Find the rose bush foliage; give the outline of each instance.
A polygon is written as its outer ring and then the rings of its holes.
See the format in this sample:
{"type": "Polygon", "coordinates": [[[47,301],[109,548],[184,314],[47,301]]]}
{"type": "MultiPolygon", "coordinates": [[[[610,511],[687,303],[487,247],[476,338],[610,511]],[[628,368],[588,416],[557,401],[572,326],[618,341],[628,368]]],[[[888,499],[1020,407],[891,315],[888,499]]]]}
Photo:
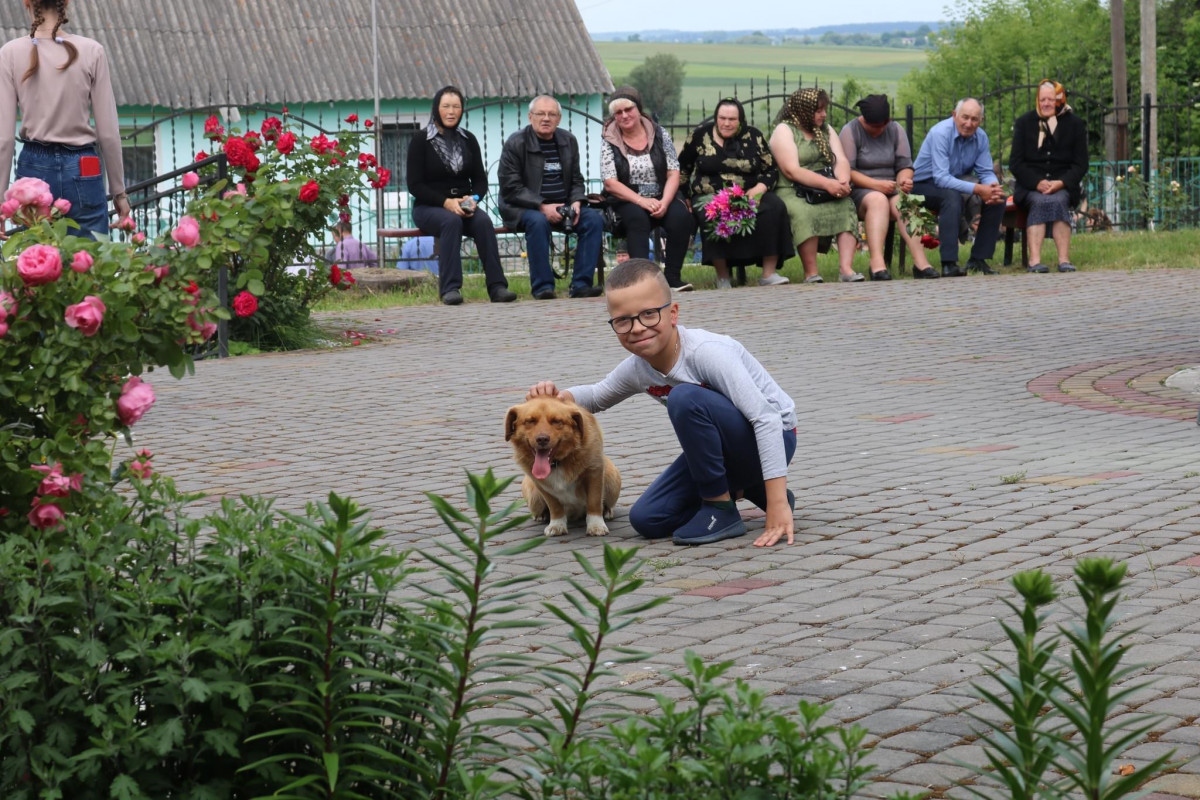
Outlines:
{"type": "Polygon", "coordinates": [[[1,215],[28,226],[4,242],[0,264],[0,531],[55,527],[65,515],[87,510],[80,489],[84,483],[111,484],[115,442],[154,404],[153,387],[147,373],[162,366],[179,378],[192,368],[191,350],[213,332],[219,312],[212,292],[188,288],[205,278],[195,259],[182,257],[188,250],[167,231],[156,241],[136,245],[71,236],[75,223],[63,217],[64,203],[50,204],[36,186],[18,181],[9,189],[1,215]]]}
{"type": "MultiPolygon", "coordinates": [[[[338,131],[334,140],[324,131],[307,138],[288,128],[286,108],[282,117],[268,116],[257,131],[225,130],[214,116],[205,126],[214,149],[225,153],[231,171],[227,181],[214,181],[206,189],[195,188],[186,209],[188,218],[197,221],[200,244],[185,257],[206,274],[223,263],[230,268],[230,296],[246,291],[258,300],[254,312],[233,318],[230,336],[265,349],[283,349],[310,344],[300,333],[310,326],[309,311],[313,303],[336,286],[329,279],[331,265],[321,262],[320,245],[333,218],[346,218],[350,198],[369,187],[386,185],[391,175],[372,155],[360,152],[368,133],[362,128],[338,131]],[[309,265],[302,275],[288,274],[287,268],[299,264],[309,265]]],[[[201,167],[200,173],[215,173],[216,164],[201,167]]],[[[185,175],[185,189],[197,183],[185,175]]],[[[197,153],[200,162],[208,153],[197,153]]]]}

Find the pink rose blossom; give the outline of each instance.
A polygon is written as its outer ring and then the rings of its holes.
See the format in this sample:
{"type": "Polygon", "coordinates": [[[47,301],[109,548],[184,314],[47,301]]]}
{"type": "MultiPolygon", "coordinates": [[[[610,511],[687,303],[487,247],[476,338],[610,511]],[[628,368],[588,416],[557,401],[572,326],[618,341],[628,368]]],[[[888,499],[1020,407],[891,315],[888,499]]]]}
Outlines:
{"type": "Polygon", "coordinates": [[[169,273],[169,265],[163,265],[157,266],[149,265],[144,270],[148,272],[153,272],[156,278],[156,285],[162,281],[169,273]]]}
{"type": "Polygon", "coordinates": [[[41,473],[46,476],[39,485],[37,495],[66,498],[71,491],[82,491],[82,474],[76,474],[67,476],[62,473],[62,463],[55,463],[52,467],[45,465],[31,465],[31,469],[41,473]]]}
{"type": "Polygon", "coordinates": [[[58,280],[62,273],[62,262],[61,255],[57,248],[51,246],[38,244],[30,246],[19,255],[17,261],[17,269],[18,273],[27,287],[32,287],[54,282],[58,280]]]}
{"type": "Polygon", "coordinates": [[[135,223],[132,217],[127,216],[119,220],[114,226],[116,229],[128,232],[134,231],[136,227],[135,223]]]}
{"type": "Polygon", "coordinates": [[[65,314],[65,321],[68,326],[77,329],[86,337],[90,337],[96,334],[100,329],[106,309],[105,305],[99,297],[92,295],[87,295],[82,302],[67,307],[65,314]]]}
{"type": "Polygon", "coordinates": [[[7,334],[9,326],[6,322],[0,322],[0,338],[2,338],[7,334]]]}
{"type": "Polygon", "coordinates": [[[130,473],[143,480],[151,477],[153,473],[151,462],[148,459],[144,461],[140,460],[134,460],[129,463],[128,468],[130,473]]]}
{"type": "Polygon", "coordinates": [[[85,273],[93,266],[94,260],[89,252],[82,250],[75,253],[72,259],[70,266],[72,270],[78,273],[85,273]]]}
{"type": "Polygon", "coordinates": [[[10,293],[6,291],[0,290],[0,321],[4,320],[9,316],[15,316],[18,306],[16,298],[10,293]]]}
{"type": "Polygon", "coordinates": [[[35,498],[28,516],[28,520],[33,527],[39,530],[47,530],[59,527],[65,518],[64,514],[58,506],[52,503],[43,503],[41,498],[35,498]]]}
{"type": "Polygon", "coordinates": [[[198,222],[192,216],[185,216],[180,219],[176,228],[172,231],[171,236],[173,240],[187,248],[195,247],[200,241],[198,222]]]}
{"type": "Polygon", "coordinates": [[[6,200],[0,205],[0,217],[6,219],[10,219],[17,214],[21,207],[20,203],[14,199],[6,200]]]}
{"type": "Polygon", "coordinates": [[[70,202],[64,198],[60,198],[54,201],[53,206],[61,215],[68,215],[72,207],[70,202]]]}
{"type": "MultiPolygon", "coordinates": [[[[212,337],[216,332],[218,325],[214,322],[209,322],[201,323],[197,321],[195,314],[189,314],[186,321],[189,327],[201,335],[202,341],[206,341],[212,337]]],[[[210,309],[202,309],[200,312],[206,314],[210,313],[210,309]]]]}
{"type": "Polygon", "coordinates": [[[247,188],[245,182],[239,182],[233,190],[226,191],[223,195],[223,199],[228,199],[237,196],[247,196],[247,188]]]}
{"type": "Polygon", "coordinates": [[[182,177],[182,187],[186,190],[190,190],[197,187],[199,183],[199,176],[195,171],[186,173],[182,177]]]}
{"type": "Polygon", "coordinates": [[[142,244],[145,242],[146,238],[145,234],[141,232],[138,232],[133,234],[131,238],[134,244],[142,244]]]}
{"type": "Polygon", "coordinates": [[[122,389],[121,395],[117,401],[118,417],[122,425],[131,426],[137,422],[153,405],[155,401],[155,396],[151,385],[142,381],[140,377],[135,376],[128,379],[122,389]]]}
{"type": "Polygon", "coordinates": [[[27,177],[18,179],[12,183],[4,195],[5,200],[16,200],[22,206],[52,205],[53,199],[48,183],[36,178],[27,177]]]}

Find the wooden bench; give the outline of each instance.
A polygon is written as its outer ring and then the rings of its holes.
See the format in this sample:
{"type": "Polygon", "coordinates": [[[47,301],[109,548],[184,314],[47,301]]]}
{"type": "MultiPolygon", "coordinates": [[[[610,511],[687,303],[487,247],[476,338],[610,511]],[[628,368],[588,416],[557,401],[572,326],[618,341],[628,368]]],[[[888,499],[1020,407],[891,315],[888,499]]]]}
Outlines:
{"type": "Polygon", "coordinates": [[[1027,224],[1027,211],[1016,204],[1011,196],[1007,200],[1001,224],[1005,226],[1004,266],[1010,266],[1013,262],[1013,253],[1016,231],[1021,230],[1021,262],[1023,267],[1029,267],[1028,255],[1027,224]]]}

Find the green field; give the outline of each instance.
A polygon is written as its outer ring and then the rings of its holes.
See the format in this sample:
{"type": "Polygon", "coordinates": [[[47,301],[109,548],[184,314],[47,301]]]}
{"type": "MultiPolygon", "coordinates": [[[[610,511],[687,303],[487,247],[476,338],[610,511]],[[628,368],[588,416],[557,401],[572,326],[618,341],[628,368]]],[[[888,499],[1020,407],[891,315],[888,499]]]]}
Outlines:
{"type": "Polygon", "coordinates": [[[648,55],[668,52],[685,62],[686,74],[683,93],[683,117],[690,103],[695,118],[702,103],[711,111],[712,104],[722,96],[732,94],[736,86],[739,96],[744,97],[753,78],[756,95],[765,94],[769,83],[770,94],[794,90],[799,85],[839,86],[850,77],[872,90],[894,95],[900,79],[910,71],[925,64],[927,56],[925,50],[901,48],[844,47],[824,45],[791,45],[783,46],[716,44],[681,44],[646,42],[596,42],[595,46],[614,80],[619,82],[648,55]],[[787,87],[783,88],[782,77],[786,67],[787,87]]]}

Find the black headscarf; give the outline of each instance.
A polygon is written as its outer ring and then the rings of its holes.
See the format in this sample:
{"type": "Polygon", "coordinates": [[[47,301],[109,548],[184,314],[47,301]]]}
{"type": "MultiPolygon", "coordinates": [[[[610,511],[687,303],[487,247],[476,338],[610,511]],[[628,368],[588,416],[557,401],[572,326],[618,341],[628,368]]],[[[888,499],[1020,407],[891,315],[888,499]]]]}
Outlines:
{"type": "Polygon", "coordinates": [[[446,127],[442,120],[439,109],[441,99],[448,94],[457,95],[465,108],[465,99],[461,91],[457,87],[450,85],[439,90],[433,98],[431,116],[426,128],[426,136],[445,167],[453,174],[458,175],[464,170],[464,137],[458,129],[463,117],[452,127],[446,127]]]}

